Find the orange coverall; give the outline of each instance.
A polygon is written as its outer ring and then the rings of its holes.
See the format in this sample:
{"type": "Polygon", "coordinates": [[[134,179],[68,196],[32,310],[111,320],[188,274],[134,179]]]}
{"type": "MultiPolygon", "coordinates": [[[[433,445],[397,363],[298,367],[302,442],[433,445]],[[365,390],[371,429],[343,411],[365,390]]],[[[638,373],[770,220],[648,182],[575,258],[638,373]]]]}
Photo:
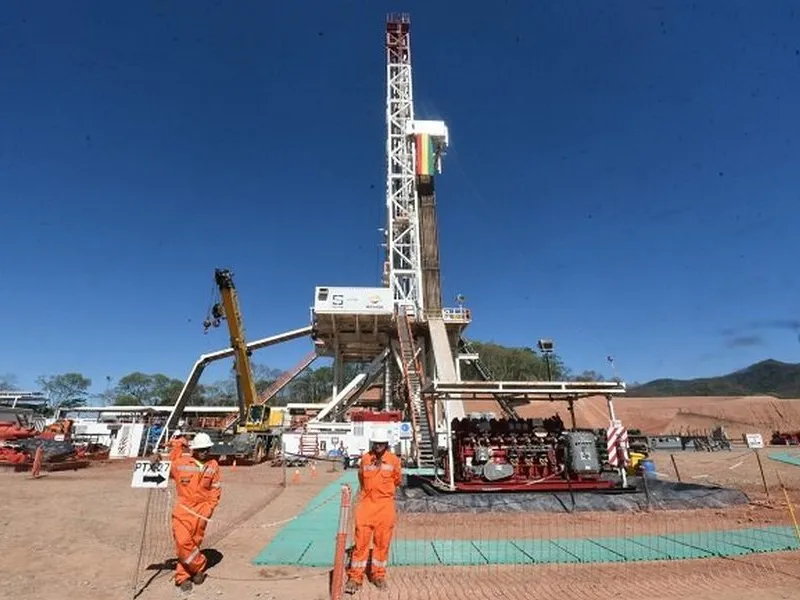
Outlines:
{"type": "Polygon", "coordinates": [[[401,482],[401,461],[397,456],[387,450],[382,456],[380,465],[376,465],[376,456],[371,451],[362,456],[358,475],[360,488],[354,512],[355,520],[355,545],[348,574],[349,579],[359,583],[363,580],[369,557],[370,542],[374,535],[374,544],[371,563],[371,579],[376,580],[385,579],[390,545],[396,520],[394,492],[401,482]]]}
{"type": "Polygon", "coordinates": [[[190,452],[187,440],[182,435],[169,441],[168,445],[169,449],[168,460],[173,461],[175,460],[185,452],[188,453],[190,452]]]}
{"type": "Polygon", "coordinates": [[[218,462],[212,459],[205,463],[200,462],[188,454],[181,454],[172,460],[170,474],[176,483],[177,502],[172,514],[172,530],[177,550],[178,562],[176,566],[175,584],[180,585],[205,569],[207,560],[200,550],[208,521],[219,503],[221,494],[220,473],[218,462]]]}

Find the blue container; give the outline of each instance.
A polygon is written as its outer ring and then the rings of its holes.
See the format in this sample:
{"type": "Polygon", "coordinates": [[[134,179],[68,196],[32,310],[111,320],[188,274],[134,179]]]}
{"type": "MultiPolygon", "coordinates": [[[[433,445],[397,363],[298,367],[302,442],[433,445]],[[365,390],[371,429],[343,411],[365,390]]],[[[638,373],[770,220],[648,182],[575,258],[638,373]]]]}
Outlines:
{"type": "Polygon", "coordinates": [[[655,463],[649,459],[643,459],[640,464],[642,475],[647,478],[657,478],[655,463]]]}

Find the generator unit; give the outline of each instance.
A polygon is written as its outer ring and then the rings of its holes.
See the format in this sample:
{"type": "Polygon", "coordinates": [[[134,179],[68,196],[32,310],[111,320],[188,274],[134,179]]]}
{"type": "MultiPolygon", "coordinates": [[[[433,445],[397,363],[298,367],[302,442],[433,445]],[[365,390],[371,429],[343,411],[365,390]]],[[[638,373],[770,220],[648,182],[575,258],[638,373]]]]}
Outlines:
{"type": "MultiPolygon", "coordinates": [[[[560,417],[556,415],[545,419],[455,419],[452,423],[453,474],[457,491],[549,491],[607,489],[614,487],[613,480],[601,478],[602,467],[597,448],[597,437],[592,431],[566,430],[560,417]]],[[[446,478],[450,476],[448,460],[444,460],[446,478]]]]}

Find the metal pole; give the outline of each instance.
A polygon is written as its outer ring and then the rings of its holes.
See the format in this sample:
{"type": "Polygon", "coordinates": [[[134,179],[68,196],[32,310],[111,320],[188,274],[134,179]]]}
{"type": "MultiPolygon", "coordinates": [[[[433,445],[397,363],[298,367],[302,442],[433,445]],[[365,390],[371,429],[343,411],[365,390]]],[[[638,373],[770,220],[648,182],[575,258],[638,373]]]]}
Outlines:
{"type": "Polygon", "coordinates": [[[342,363],[339,348],[338,339],[334,339],[333,380],[331,397],[336,399],[340,388],[342,377],[342,363]]]}
{"type": "Polygon", "coordinates": [[[449,404],[449,396],[446,396],[444,409],[446,422],[445,425],[447,450],[448,452],[449,476],[449,484],[451,491],[455,491],[454,464],[452,437],[449,404]]]}
{"type": "Polygon", "coordinates": [[[571,418],[571,422],[572,428],[573,430],[577,429],[575,413],[574,408],[574,400],[569,398],[568,403],[568,408],[571,418]]]}

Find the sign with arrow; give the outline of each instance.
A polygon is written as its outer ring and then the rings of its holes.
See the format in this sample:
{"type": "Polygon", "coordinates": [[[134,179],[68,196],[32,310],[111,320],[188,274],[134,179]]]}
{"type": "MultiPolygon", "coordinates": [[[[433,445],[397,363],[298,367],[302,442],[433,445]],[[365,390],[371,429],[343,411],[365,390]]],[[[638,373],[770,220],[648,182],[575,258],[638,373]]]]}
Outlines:
{"type": "Polygon", "coordinates": [[[152,463],[148,460],[138,460],[135,464],[131,487],[136,488],[168,488],[169,476],[171,461],[163,461],[156,463],[152,463]]]}

